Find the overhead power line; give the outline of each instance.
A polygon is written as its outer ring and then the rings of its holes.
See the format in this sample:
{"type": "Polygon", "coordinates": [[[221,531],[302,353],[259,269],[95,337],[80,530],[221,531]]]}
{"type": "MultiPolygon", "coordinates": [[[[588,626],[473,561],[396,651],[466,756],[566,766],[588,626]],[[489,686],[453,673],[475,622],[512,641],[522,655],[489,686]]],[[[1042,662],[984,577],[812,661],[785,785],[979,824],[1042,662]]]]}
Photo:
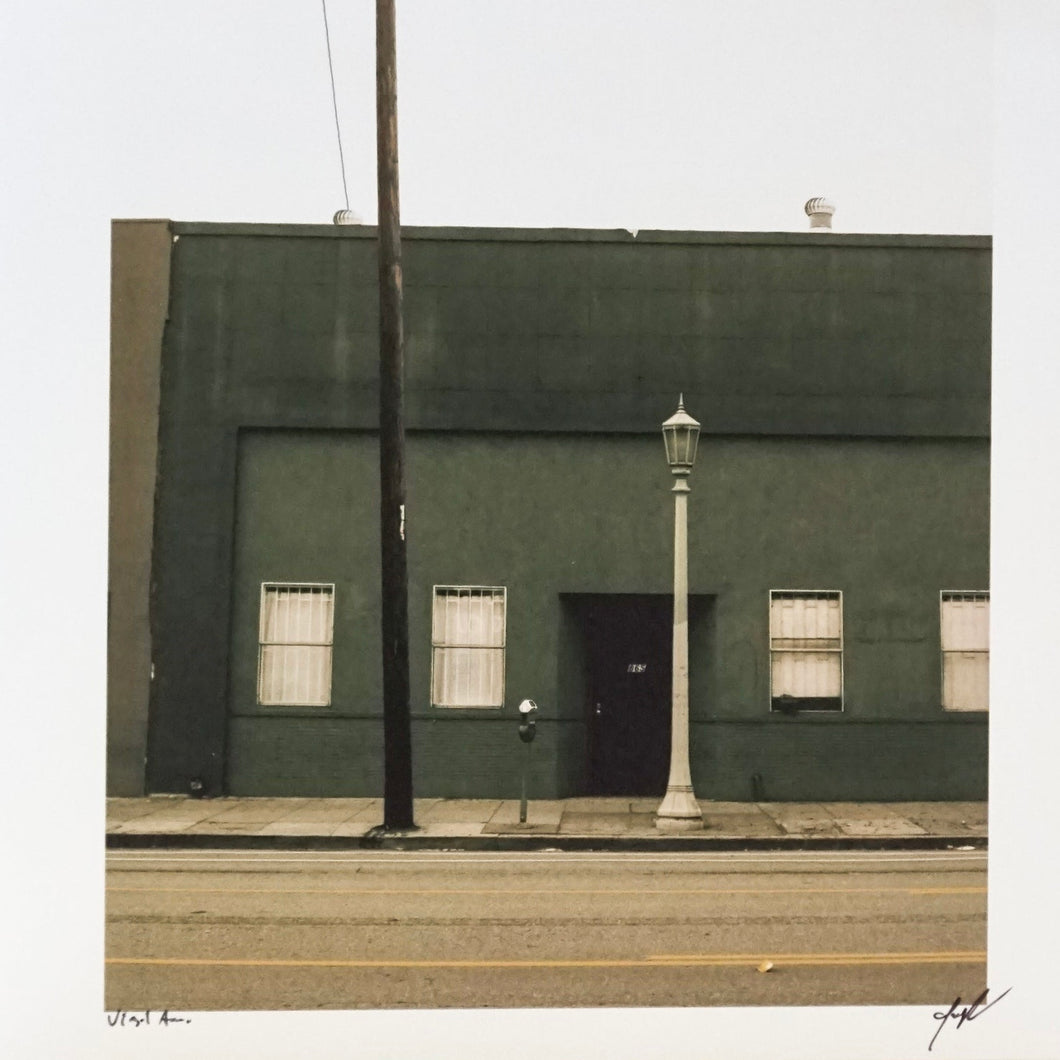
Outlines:
{"type": "Polygon", "coordinates": [[[326,0],[322,0],[322,4],[329,70],[338,147],[343,189],[346,209],[350,209],[342,144],[341,131],[339,120],[335,82],[327,14],[326,0]]]}

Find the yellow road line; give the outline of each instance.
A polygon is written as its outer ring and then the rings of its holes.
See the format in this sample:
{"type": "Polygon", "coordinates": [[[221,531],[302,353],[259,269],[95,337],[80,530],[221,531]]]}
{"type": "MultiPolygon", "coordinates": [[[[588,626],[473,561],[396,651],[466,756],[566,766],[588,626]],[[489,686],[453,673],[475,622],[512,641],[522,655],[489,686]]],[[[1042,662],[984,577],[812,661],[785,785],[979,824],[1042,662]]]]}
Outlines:
{"type": "Polygon", "coordinates": [[[984,886],[979,887],[969,886],[967,887],[937,888],[911,888],[907,889],[907,893],[912,895],[927,894],[986,894],[988,889],[984,886]]]}
{"type": "Polygon", "coordinates": [[[652,963],[663,965],[695,965],[758,963],[765,960],[772,961],[775,965],[820,966],[876,965],[885,964],[982,963],[986,960],[986,951],[941,951],[937,952],[854,954],[823,954],[727,955],[660,955],[649,958],[652,963]]]}
{"type": "Polygon", "coordinates": [[[985,963],[986,951],[919,952],[917,953],[836,954],[744,954],[662,955],[639,959],[458,960],[452,959],[423,960],[263,959],[155,958],[114,957],[105,959],[106,965],[125,966],[303,968],[336,968],[359,969],[387,968],[424,969],[526,969],[605,968],[648,968],[690,966],[757,966],[764,961],[772,961],[775,967],[790,966],[823,966],[985,963]]]}
{"type": "Polygon", "coordinates": [[[983,886],[898,888],[767,888],[731,889],[697,888],[679,889],[471,889],[451,888],[423,889],[317,888],[296,889],[205,887],[132,887],[110,886],[105,889],[113,893],[185,893],[276,894],[368,895],[385,896],[418,895],[531,895],[541,897],[568,895],[616,896],[621,895],[713,895],[726,896],[737,895],[858,894],[950,895],[961,894],[987,894],[987,888],[983,886]]]}

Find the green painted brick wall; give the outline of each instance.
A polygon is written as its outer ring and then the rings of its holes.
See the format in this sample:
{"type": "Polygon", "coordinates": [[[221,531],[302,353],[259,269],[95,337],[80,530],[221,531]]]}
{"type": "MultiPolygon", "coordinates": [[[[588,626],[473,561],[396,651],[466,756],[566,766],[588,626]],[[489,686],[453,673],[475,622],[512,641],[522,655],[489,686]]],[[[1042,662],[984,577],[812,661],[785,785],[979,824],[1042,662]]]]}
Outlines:
{"type": "MultiPolygon", "coordinates": [[[[968,515],[988,507],[988,446],[980,440],[937,440],[706,438],[701,444],[690,503],[690,590],[696,596],[691,635],[694,780],[709,798],[748,798],[755,772],[772,798],[974,798],[985,794],[985,718],[944,714],[939,703],[938,591],[988,587],[988,541],[982,522],[968,515]],[[844,593],[845,707],[843,716],[785,718],[769,714],[768,593],[771,588],[838,589],[844,593]]],[[[515,704],[526,695],[540,703],[540,735],[534,749],[534,789],[543,797],[583,791],[585,750],[579,626],[569,601],[581,593],[668,593],[672,581],[672,501],[660,440],[626,436],[494,436],[428,433],[410,435],[408,452],[411,681],[417,794],[514,797],[519,791],[515,704]],[[429,702],[431,592],[434,584],[504,585],[508,589],[506,698],[503,712],[445,711],[429,702]]],[[[379,794],[381,752],[376,441],[366,432],[246,432],[241,437],[233,588],[228,788],[234,793],[379,794]],[[323,711],[255,705],[258,608],[262,581],[323,581],[336,583],[333,705],[323,711]]]]}
{"type": "MultiPolygon", "coordinates": [[[[820,236],[797,234],[614,233],[407,229],[403,244],[408,426],[425,429],[640,431],[653,428],[660,411],[682,389],[696,407],[706,433],[933,435],[985,435],[989,428],[990,241],[982,237],[820,236]]],[[[372,427],[377,423],[378,299],[374,229],[177,225],[169,354],[208,387],[194,394],[219,421],[242,425],[372,427]]]]}
{"type": "MultiPolygon", "coordinates": [[[[408,229],[405,252],[413,647],[424,642],[433,582],[492,581],[510,586],[509,631],[519,631],[519,650],[509,657],[509,690],[524,689],[567,720],[541,764],[541,782],[567,792],[580,782],[578,659],[562,593],[669,591],[669,493],[656,430],[681,389],[705,430],[693,485],[692,588],[711,601],[693,638],[708,664],[693,674],[694,708],[718,723],[742,724],[767,701],[764,605],[769,588],[806,585],[845,591],[848,708],[842,732],[894,718],[940,726],[985,734],[985,719],[937,718],[937,590],[987,587],[990,241],[982,237],[663,233],[408,229]]],[[[356,649],[336,653],[336,715],[374,714],[378,697],[376,487],[377,311],[374,232],[369,229],[174,224],[168,323],[163,344],[151,604],[152,663],[147,789],[184,792],[195,777],[214,795],[259,770],[239,748],[269,744],[247,697],[245,587],[267,557],[291,567],[292,580],[325,561],[339,565],[339,609],[356,649]],[[256,510],[248,482],[259,468],[266,490],[301,499],[256,510]],[[288,469],[281,454],[311,439],[310,454],[288,469]]],[[[446,773],[431,763],[435,740],[416,756],[423,784],[438,787],[446,773]]],[[[426,660],[413,658],[413,688],[425,721],[426,660]]],[[[984,776],[985,754],[977,752],[961,774],[984,776]]]]}

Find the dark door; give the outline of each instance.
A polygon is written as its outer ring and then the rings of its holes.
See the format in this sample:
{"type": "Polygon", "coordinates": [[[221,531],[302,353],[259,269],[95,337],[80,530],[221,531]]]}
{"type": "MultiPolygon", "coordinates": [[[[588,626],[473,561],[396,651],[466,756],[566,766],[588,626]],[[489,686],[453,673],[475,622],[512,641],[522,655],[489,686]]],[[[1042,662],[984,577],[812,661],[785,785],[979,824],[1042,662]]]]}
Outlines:
{"type": "Polygon", "coordinates": [[[669,769],[671,724],[672,600],[663,596],[594,597],[585,612],[588,706],[588,786],[590,793],[602,795],[664,795],[669,769]]]}

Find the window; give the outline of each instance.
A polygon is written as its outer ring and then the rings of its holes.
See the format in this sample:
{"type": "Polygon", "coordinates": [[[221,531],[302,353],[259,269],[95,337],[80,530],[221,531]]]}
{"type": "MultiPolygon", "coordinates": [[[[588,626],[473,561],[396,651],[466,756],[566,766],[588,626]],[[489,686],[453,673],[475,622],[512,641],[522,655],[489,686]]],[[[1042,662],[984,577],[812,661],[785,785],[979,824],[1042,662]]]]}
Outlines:
{"type": "Polygon", "coordinates": [[[843,681],[842,666],[842,593],[834,591],[770,591],[771,710],[793,712],[797,710],[841,710],[843,681]]]}
{"type": "Polygon", "coordinates": [[[432,627],[432,705],[442,707],[499,707],[503,706],[506,588],[436,586],[434,590],[432,627]]]}
{"type": "Polygon", "coordinates": [[[258,704],[265,705],[307,706],[329,706],[331,699],[334,598],[334,584],[304,584],[264,583],[262,587],[259,631],[258,704]]]}
{"type": "Polygon", "coordinates": [[[941,592],[942,703],[943,708],[949,710],[984,711],[988,709],[989,675],[989,592],[958,592],[941,592]]]}

